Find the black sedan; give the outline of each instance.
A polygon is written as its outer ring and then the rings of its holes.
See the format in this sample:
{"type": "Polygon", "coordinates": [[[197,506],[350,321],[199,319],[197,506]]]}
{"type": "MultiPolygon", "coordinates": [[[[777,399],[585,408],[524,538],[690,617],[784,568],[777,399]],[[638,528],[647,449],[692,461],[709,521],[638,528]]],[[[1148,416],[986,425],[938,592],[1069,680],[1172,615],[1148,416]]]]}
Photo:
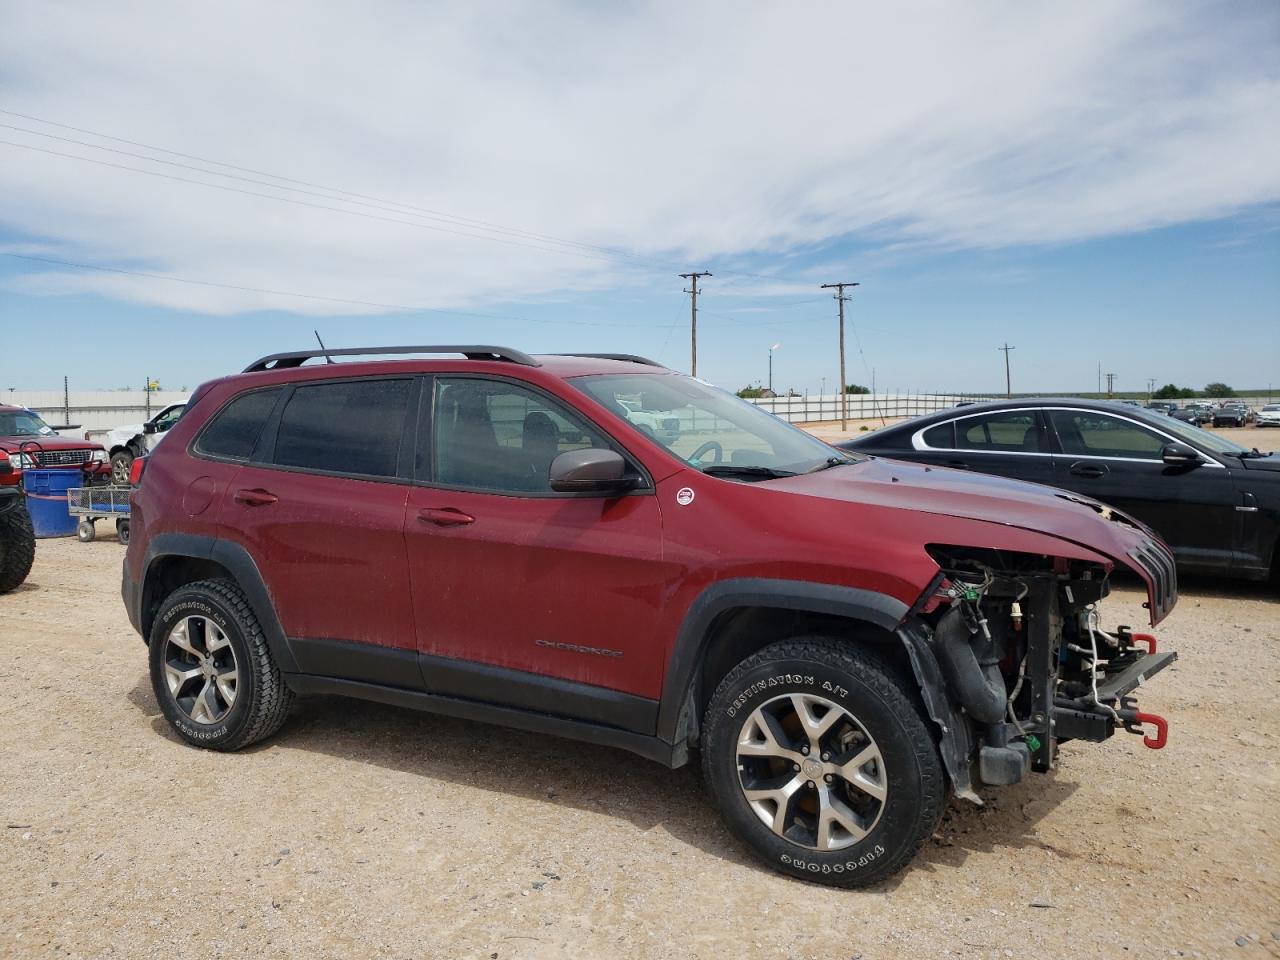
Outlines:
{"type": "Polygon", "coordinates": [[[1181,570],[1261,580],[1280,571],[1280,455],[1244,449],[1231,441],[1161,413],[1137,409],[1120,409],[1113,403],[1067,399],[1035,399],[986,403],[924,415],[839,444],[842,448],[873,455],[983,472],[1051,485],[1110,504],[1154,528],[1173,549],[1181,570]]]}

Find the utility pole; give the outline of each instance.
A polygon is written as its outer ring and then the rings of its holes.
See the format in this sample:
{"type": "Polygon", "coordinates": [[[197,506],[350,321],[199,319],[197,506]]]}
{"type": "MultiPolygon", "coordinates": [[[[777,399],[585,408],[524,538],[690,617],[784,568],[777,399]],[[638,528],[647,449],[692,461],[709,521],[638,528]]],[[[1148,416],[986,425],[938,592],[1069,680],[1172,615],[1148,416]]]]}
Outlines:
{"type": "Polygon", "coordinates": [[[1107,389],[1107,397],[1111,398],[1113,394],[1113,390],[1114,380],[1117,375],[1113,372],[1106,373],[1107,389]]]}
{"type": "Polygon", "coordinates": [[[678,275],[691,281],[691,286],[683,291],[691,294],[691,376],[696,377],[697,373],[697,333],[696,329],[697,317],[698,278],[712,276],[711,272],[692,272],[678,275]]]}
{"type": "Polygon", "coordinates": [[[1100,399],[1102,391],[1102,373],[1101,364],[1099,361],[1097,368],[1097,393],[1100,399]]]}
{"type": "Polygon", "coordinates": [[[1155,378],[1148,378],[1148,399],[1151,400],[1153,396],[1154,390],[1155,378]]]}
{"type": "Polygon", "coordinates": [[[842,433],[847,429],[847,383],[845,376],[844,303],[850,299],[844,292],[845,287],[853,287],[861,285],[857,282],[843,282],[831,284],[823,284],[820,288],[827,289],[835,288],[837,292],[834,296],[838,303],[839,315],[839,355],[840,377],[838,385],[838,389],[840,400],[841,426],[842,433]]]}
{"type": "Polygon", "coordinates": [[[1006,375],[1006,394],[1007,398],[1011,398],[1011,384],[1010,369],[1009,352],[1017,347],[1007,345],[1007,341],[1003,346],[997,349],[1003,351],[1005,355],[1006,375]]]}
{"type": "Polygon", "coordinates": [[[769,349],[769,353],[768,357],[769,361],[768,372],[768,388],[771,394],[773,391],[772,368],[772,357],[774,352],[782,345],[779,342],[772,345],[769,349]]]}

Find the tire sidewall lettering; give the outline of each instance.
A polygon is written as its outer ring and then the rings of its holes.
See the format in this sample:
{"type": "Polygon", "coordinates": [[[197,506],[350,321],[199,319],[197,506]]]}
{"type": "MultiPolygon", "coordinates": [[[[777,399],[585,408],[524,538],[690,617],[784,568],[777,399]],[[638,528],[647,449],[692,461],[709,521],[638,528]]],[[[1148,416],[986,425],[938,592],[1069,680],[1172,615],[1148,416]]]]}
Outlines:
{"type": "Polygon", "coordinates": [[[184,740],[199,746],[211,746],[234,736],[249,717],[248,705],[254,694],[254,672],[240,625],[217,604],[200,595],[182,596],[174,602],[165,605],[158,615],[153,633],[151,659],[153,663],[153,690],[169,723],[184,740]],[[197,724],[184,714],[164,685],[155,676],[156,667],[162,660],[169,635],[179,622],[190,616],[200,616],[208,619],[226,634],[241,667],[236,700],[228,714],[216,725],[197,724]]]}

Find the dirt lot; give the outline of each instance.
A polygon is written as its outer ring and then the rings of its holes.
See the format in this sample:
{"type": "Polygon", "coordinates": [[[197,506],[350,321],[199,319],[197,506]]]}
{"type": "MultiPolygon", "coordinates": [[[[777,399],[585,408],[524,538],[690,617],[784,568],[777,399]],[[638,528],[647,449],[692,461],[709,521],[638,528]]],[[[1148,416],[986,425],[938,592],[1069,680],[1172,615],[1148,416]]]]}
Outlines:
{"type": "MultiPolygon", "coordinates": [[[[105,537],[100,542],[41,541],[30,582],[0,602],[0,957],[655,957],[816,958],[1280,956],[1280,603],[1266,589],[1193,580],[1160,635],[1182,658],[1148,687],[1143,705],[1171,719],[1170,744],[1158,753],[1123,735],[1101,746],[1067,744],[1057,772],[990,795],[987,807],[956,803],[911,870],[869,892],[834,891],[774,875],[750,860],[720,826],[691,767],[671,772],[621,752],[330,697],[302,699],[280,735],[239,755],[220,755],[185,747],[168,732],[149,687],[143,645],[130,628],[117,593],[123,547],[105,537]]],[[[1126,584],[1105,604],[1106,624],[1141,623],[1140,594],[1126,584]]]]}

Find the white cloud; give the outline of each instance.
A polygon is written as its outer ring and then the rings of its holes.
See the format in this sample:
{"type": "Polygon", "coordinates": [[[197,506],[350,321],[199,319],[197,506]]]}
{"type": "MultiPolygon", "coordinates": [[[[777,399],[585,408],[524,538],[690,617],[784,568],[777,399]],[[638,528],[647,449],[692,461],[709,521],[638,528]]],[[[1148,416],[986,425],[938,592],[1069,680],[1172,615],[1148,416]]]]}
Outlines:
{"type": "MultiPolygon", "coordinates": [[[[1280,18],[1275,5],[1080,4],[709,5],[473,4],[244,2],[202,6],[120,1],[114,4],[6,4],[0,8],[0,107],[259,170],[581,243],[632,250],[633,260],[524,236],[231,180],[0,128],[0,139],[409,223],[278,202],[0,145],[0,222],[63,258],[261,288],[383,303],[452,306],[636,285],[658,271],[669,285],[667,261],[725,264],[748,254],[753,265],[854,235],[863,242],[981,247],[1058,243],[1226,215],[1280,199],[1280,78],[1274,49],[1280,18]]],[[[222,313],[267,307],[306,312],[356,312],[352,306],[119,275],[55,270],[38,289],[75,291],[222,313]]],[[[739,291],[790,297],[811,288],[783,269],[777,280],[739,278],[739,291]]],[[[1,115],[2,123],[144,154],[148,151],[1,115]]]]}

